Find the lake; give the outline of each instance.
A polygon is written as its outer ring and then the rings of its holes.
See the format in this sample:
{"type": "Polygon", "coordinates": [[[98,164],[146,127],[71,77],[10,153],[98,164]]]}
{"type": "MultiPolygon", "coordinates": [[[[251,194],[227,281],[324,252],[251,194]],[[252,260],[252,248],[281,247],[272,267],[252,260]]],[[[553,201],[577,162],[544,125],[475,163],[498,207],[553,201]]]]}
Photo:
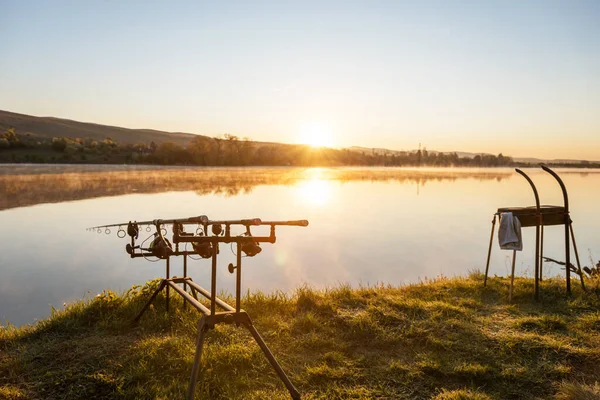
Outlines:
{"type": "MultiPolygon", "coordinates": [[[[264,244],[262,253],[253,258],[244,258],[243,291],[253,290],[290,292],[303,285],[322,288],[345,284],[353,285],[404,284],[439,276],[465,275],[474,270],[484,270],[493,213],[500,207],[534,205],[534,199],[528,183],[512,169],[294,168],[208,168],[105,166],[0,165],[0,176],[0,323],[25,324],[50,315],[51,307],[62,308],[64,303],[95,295],[105,289],[120,291],[164,275],[164,261],[154,263],[129,258],[125,251],[126,239],[118,239],[115,228],[109,234],[85,231],[90,226],[139,220],[207,215],[212,219],[236,219],[257,217],[266,220],[308,219],[309,227],[278,227],[276,244],[264,244]]],[[[558,169],[568,190],[578,248],[583,266],[600,257],[600,239],[598,235],[600,170],[558,169]]],[[[543,204],[563,205],[561,191],[555,180],[540,169],[525,169],[536,184],[543,204]]],[[[535,228],[524,228],[524,250],[517,255],[517,274],[531,276],[533,271],[535,228]]],[[[545,255],[563,261],[563,227],[545,228],[545,255]]],[[[233,292],[234,280],[226,265],[236,259],[227,246],[221,246],[218,283],[219,290],[233,292]]],[[[508,275],[511,251],[502,251],[494,241],[489,275],[508,275]]],[[[189,262],[188,275],[205,287],[209,286],[210,260],[189,262]]],[[[544,276],[564,274],[558,265],[544,263],[544,276]]],[[[175,259],[171,266],[172,274],[181,276],[181,259],[175,259]]],[[[152,234],[142,230],[140,236],[152,234]]]]}

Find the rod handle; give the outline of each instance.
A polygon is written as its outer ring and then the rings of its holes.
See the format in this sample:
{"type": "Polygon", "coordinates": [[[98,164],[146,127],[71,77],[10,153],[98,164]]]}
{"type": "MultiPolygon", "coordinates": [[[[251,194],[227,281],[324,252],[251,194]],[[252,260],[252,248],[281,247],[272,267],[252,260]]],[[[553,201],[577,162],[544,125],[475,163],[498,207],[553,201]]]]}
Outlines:
{"type": "Polygon", "coordinates": [[[262,221],[262,225],[269,225],[274,226],[278,225],[291,226],[298,226],[305,227],[309,225],[309,221],[307,220],[294,220],[290,221],[262,221]]]}

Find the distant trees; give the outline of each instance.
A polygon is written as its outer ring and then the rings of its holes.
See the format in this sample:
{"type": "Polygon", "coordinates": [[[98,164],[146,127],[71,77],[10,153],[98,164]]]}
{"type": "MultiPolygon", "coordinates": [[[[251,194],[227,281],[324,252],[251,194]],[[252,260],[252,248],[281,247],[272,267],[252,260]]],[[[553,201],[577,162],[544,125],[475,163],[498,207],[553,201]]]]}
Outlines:
{"type": "MultiPolygon", "coordinates": [[[[226,134],[213,138],[202,136],[193,137],[184,148],[174,142],[122,144],[109,137],[99,141],[88,138],[77,138],[55,137],[51,139],[35,137],[29,134],[20,134],[11,128],[4,131],[0,136],[0,153],[6,155],[0,157],[0,161],[54,162],[123,163],[137,163],[167,165],[228,166],[426,166],[445,167],[456,166],[479,167],[499,167],[516,165],[512,157],[505,156],[501,153],[496,156],[488,154],[479,154],[473,157],[460,157],[455,153],[444,153],[429,151],[424,147],[414,151],[393,152],[374,149],[367,151],[355,151],[348,149],[315,148],[305,145],[295,145],[253,142],[247,137],[241,138],[232,134],[226,134]],[[20,151],[35,150],[32,154],[24,154],[21,158],[14,152],[6,156],[13,149],[20,151]]],[[[597,166],[589,163],[581,166],[597,166]]]]}
{"type": "Polygon", "coordinates": [[[211,161],[213,161],[217,158],[211,156],[212,144],[210,140],[204,137],[199,136],[192,139],[188,144],[186,148],[189,154],[191,160],[193,164],[202,166],[211,165],[211,161]]]}
{"type": "Polygon", "coordinates": [[[57,152],[62,152],[65,150],[67,146],[67,142],[66,138],[60,138],[54,137],[52,140],[51,146],[52,150],[56,151],[57,152]]]}
{"type": "Polygon", "coordinates": [[[15,132],[14,128],[9,128],[3,132],[0,136],[0,149],[15,148],[19,148],[26,147],[26,143],[22,141],[20,137],[15,132]]]}
{"type": "Polygon", "coordinates": [[[502,166],[510,166],[514,165],[514,161],[512,157],[503,156],[501,152],[498,156],[488,155],[476,155],[472,160],[471,165],[479,167],[502,166]]]}
{"type": "Polygon", "coordinates": [[[191,164],[190,159],[191,159],[190,154],[182,147],[172,142],[166,142],[159,144],[155,152],[151,156],[150,160],[152,160],[159,164],[166,165],[191,164]]]}

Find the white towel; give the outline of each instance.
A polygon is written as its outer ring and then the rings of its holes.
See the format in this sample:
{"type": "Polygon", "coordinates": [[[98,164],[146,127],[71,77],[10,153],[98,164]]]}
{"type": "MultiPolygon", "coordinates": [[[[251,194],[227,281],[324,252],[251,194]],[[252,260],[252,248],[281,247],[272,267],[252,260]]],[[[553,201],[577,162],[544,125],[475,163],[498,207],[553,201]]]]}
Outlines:
{"type": "Polygon", "coordinates": [[[522,249],[521,225],[519,219],[510,212],[500,214],[500,221],[498,233],[499,243],[501,249],[516,250],[521,251],[522,249]]]}

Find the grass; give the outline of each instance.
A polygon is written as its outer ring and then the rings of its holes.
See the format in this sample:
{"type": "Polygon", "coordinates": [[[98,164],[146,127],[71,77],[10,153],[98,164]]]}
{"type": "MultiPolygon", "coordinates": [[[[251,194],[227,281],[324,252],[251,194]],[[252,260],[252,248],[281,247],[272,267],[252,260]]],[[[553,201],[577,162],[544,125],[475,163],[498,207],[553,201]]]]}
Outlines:
{"type": "MultiPolygon", "coordinates": [[[[549,398],[579,400],[600,398],[600,293],[598,282],[588,282],[594,289],[584,294],[576,284],[572,296],[564,295],[564,283],[558,279],[543,281],[540,302],[532,301],[533,281],[517,277],[512,305],[507,303],[508,279],[492,278],[484,289],[480,275],[473,274],[469,278],[440,279],[404,287],[385,286],[352,288],[344,286],[324,291],[301,288],[292,295],[251,293],[245,297],[244,307],[294,384],[306,399],[428,399],[445,400],[532,399],[549,398]]],[[[107,292],[93,299],[72,304],[33,326],[0,328],[0,399],[156,398],[161,399],[184,398],[192,365],[198,313],[185,309],[177,297],[170,316],[164,313],[164,297],[159,297],[137,326],[130,322],[158,282],[153,281],[119,295],[107,292]]],[[[215,399],[288,399],[286,390],[247,331],[228,325],[220,325],[208,334],[196,398],[215,399]]]]}

